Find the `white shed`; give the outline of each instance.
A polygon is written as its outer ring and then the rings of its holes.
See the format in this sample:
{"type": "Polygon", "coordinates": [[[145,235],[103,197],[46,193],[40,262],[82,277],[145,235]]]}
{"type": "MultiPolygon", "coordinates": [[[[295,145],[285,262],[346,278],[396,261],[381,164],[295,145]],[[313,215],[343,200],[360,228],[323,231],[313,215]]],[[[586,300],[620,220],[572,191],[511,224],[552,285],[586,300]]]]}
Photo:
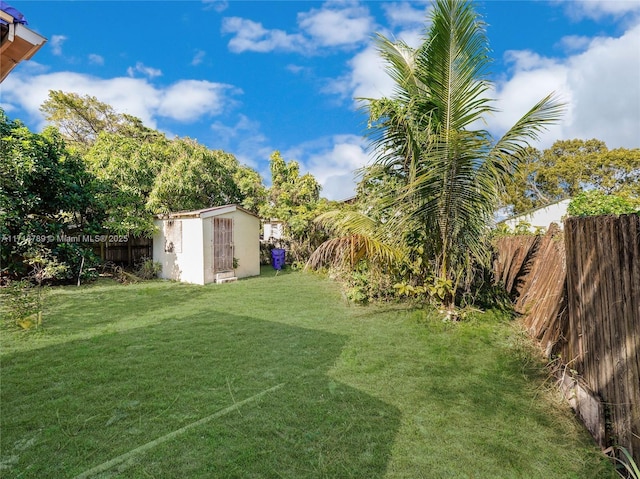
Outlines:
{"type": "Polygon", "coordinates": [[[283,238],[284,224],[282,221],[276,220],[272,220],[264,223],[263,228],[263,241],[275,240],[279,240],[283,238]]]}
{"type": "Polygon", "coordinates": [[[260,221],[259,217],[237,205],[227,205],[199,210],[158,215],[154,221],[157,228],[153,238],[153,259],[162,265],[160,277],[189,283],[204,284],[215,282],[223,282],[260,274],[260,221]]]}
{"type": "Polygon", "coordinates": [[[571,199],[566,199],[538,208],[505,220],[504,223],[513,230],[519,223],[524,222],[529,223],[531,232],[541,228],[545,229],[549,227],[551,223],[557,223],[562,230],[563,226],[563,220],[567,213],[567,209],[571,199]]]}

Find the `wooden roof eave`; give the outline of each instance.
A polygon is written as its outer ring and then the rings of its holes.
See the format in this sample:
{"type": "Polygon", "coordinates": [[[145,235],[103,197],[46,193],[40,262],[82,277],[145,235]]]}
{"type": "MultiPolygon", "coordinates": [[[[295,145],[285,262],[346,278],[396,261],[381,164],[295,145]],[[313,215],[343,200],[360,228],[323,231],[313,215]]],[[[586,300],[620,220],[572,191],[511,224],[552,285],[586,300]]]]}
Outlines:
{"type": "MultiPolygon", "coordinates": [[[[18,63],[24,60],[28,60],[46,43],[47,39],[19,23],[14,23],[8,21],[8,33],[2,40],[0,47],[0,82],[4,80],[11,71],[18,63]]],[[[6,20],[3,15],[2,19],[6,20]]]]}

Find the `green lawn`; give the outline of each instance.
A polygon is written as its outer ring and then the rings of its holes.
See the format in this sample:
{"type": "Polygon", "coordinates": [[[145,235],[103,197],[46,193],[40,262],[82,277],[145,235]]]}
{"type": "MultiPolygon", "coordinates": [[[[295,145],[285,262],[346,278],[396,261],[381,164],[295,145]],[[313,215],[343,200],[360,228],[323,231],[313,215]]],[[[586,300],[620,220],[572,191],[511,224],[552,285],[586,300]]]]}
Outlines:
{"type": "Polygon", "coordinates": [[[57,288],[52,291],[41,330],[24,334],[2,329],[0,477],[7,478],[364,478],[614,478],[616,474],[566,407],[561,404],[512,323],[489,314],[461,324],[444,323],[422,311],[388,307],[357,307],[346,304],[335,284],[311,274],[264,271],[261,277],[222,285],[194,286],[159,281],[125,286],[103,280],[90,286],[57,288]]]}

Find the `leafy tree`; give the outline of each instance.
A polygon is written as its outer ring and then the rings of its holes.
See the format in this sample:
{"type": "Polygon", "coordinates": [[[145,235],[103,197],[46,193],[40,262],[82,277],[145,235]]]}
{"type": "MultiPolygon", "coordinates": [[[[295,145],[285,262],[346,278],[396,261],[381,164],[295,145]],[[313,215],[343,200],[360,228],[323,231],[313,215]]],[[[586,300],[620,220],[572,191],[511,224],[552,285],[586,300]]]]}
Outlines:
{"type": "Polygon", "coordinates": [[[103,188],[96,193],[106,207],[107,217],[103,227],[112,233],[148,236],[153,233],[153,213],[203,208],[231,203],[238,203],[255,211],[264,199],[264,191],[259,174],[247,167],[241,166],[231,154],[218,150],[211,150],[189,138],[170,140],[160,133],[135,127],[114,132],[102,132],[86,150],[83,156],[90,169],[103,183],[103,188]]]}
{"type": "Polygon", "coordinates": [[[107,186],[98,194],[106,205],[109,214],[104,227],[112,232],[137,236],[151,234],[153,230],[152,214],[172,210],[195,209],[234,202],[256,212],[265,199],[265,189],[257,172],[239,164],[233,156],[225,152],[210,150],[190,139],[169,140],[160,132],[145,127],[139,118],[117,112],[110,106],[91,96],[51,90],[41,108],[47,119],[59,128],[63,135],[83,156],[91,169],[107,186]]]}
{"type": "Polygon", "coordinates": [[[234,156],[219,150],[211,150],[190,139],[178,139],[171,142],[166,151],[167,159],[161,170],[155,179],[148,201],[148,208],[155,213],[185,210],[192,210],[221,205],[242,202],[242,193],[235,181],[234,175],[240,166],[234,156]]]}
{"type": "Polygon", "coordinates": [[[586,190],[596,190],[608,194],[616,193],[640,197],[640,149],[620,149],[609,150],[604,142],[596,139],[586,140],[574,139],[557,141],[548,149],[541,152],[534,149],[529,149],[526,156],[519,158],[506,185],[503,203],[512,207],[514,213],[518,213],[563,199],[573,197],[586,190]]]}
{"type": "Polygon", "coordinates": [[[476,129],[495,109],[488,94],[492,85],[488,79],[489,49],[482,22],[470,3],[452,0],[437,0],[432,11],[430,27],[423,43],[416,49],[378,35],[378,48],[396,85],[392,98],[365,99],[368,108],[371,143],[377,155],[376,162],[403,181],[398,190],[388,192],[387,208],[403,206],[401,215],[387,215],[394,220],[386,223],[397,232],[396,238],[404,240],[410,232],[419,230],[415,237],[420,238],[434,278],[433,289],[440,292],[442,304],[452,309],[458,286],[471,283],[475,265],[489,265],[490,250],[486,237],[501,192],[516,159],[524,156],[529,145],[547,125],[558,120],[563,108],[550,94],[535,105],[501,138],[495,141],[486,130],[476,129]]]}
{"type": "Polygon", "coordinates": [[[505,188],[503,196],[504,202],[510,206],[513,213],[518,213],[530,210],[550,203],[555,200],[555,196],[549,191],[550,187],[547,183],[547,175],[541,173],[542,152],[535,148],[531,147],[527,147],[523,155],[517,159],[517,164],[512,167],[511,174],[505,183],[505,188]]]}
{"type": "Polygon", "coordinates": [[[324,231],[316,225],[313,221],[319,214],[330,209],[330,202],[320,197],[321,186],[311,174],[300,175],[299,164],[295,161],[285,162],[280,153],[276,150],[270,157],[270,168],[272,180],[272,184],[267,193],[267,200],[260,211],[261,217],[282,220],[285,225],[285,239],[290,242],[289,249],[295,261],[306,261],[311,251],[320,244],[325,237],[324,231]]]}
{"type": "Polygon", "coordinates": [[[66,140],[71,144],[83,150],[91,146],[97,140],[100,133],[119,133],[128,137],[141,137],[157,133],[145,127],[139,119],[129,115],[117,113],[111,106],[100,101],[95,97],[87,95],[81,96],[75,93],[50,90],[47,100],[39,107],[46,119],[58,128],[66,140]]]}
{"type": "Polygon", "coordinates": [[[252,212],[257,214],[267,201],[267,190],[263,183],[262,178],[258,172],[247,166],[239,165],[233,175],[234,181],[240,193],[242,199],[240,205],[252,212]]]}
{"type": "Polygon", "coordinates": [[[100,225],[104,217],[102,204],[97,200],[95,193],[100,183],[86,169],[82,160],[67,149],[64,141],[55,128],[47,128],[40,134],[33,133],[19,121],[10,121],[0,108],[0,134],[2,141],[0,152],[0,169],[3,173],[0,177],[0,237],[1,241],[0,264],[12,275],[23,276],[29,272],[29,262],[38,257],[37,263],[41,269],[53,264],[60,265],[50,279],[63,279],[77,277],[84,257],[88,266],[94,258],[87,244],[66,241],[64,237],[75,237],[79,234],[90,235],[100,232],[100,225]]]}
{"type": "Polygon", "coordinates": [[[91,172],[102,181],[102,188],[96,193],[105,206],[107,216],[104,223],[104,228],[111,233],[138,236],[150,236],[154,229],[151,212],[147,209],[147,202],[152,191],[156,180],[167,160],[167,151],[170,143],[164,136],[158,135],[142,140],[117,133],[102,132],[86,152],[84,158],[91,172]]]}
{"type": "Polygon", "coordinates": [[[574,196],[581,191],[596,163],[594,160],[598,154],[606,150],[606,145],[601,141],[593,139],[588,141],[578,140],[563,140],[557,141],[548,149],[543,152],[542,163],[544,171],[543,175],[546,180],[550,194],[557,199],[574,196]]]}
{"type": "Polygon", "coordinates": [[[619,148],[612,150],[606,150],[597,155],[595,159],[595,164],[590,173],[590,183],[595,189],[610,194],[614,193],[624,195],[640,198],[640,148],[630,149],[619,148]]]}

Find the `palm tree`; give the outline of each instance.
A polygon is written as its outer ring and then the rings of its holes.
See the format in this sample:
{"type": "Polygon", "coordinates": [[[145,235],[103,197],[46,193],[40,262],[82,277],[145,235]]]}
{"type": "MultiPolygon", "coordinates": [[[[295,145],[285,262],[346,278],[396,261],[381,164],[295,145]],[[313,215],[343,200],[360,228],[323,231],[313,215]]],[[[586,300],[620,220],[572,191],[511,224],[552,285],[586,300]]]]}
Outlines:
{"type": "Polygon", "coordinates": [[[363,99],[369,114],[370,141],[376,155],[374,162],[404,179],[404,186],[388,196],[387,207],[404,206],[403,215],[393,215],[392,226],[400,232],[419,226],[424,232],[425,248],[430,254],[436,284],[446,289],[442,304],[451,309],[454,305],[455,293],[460,284],[471,280],[474,265],[487,265],[489,261],[489,248],[485,239],[506,178],[525,149],[551,123],[558,121],[564,108],[552,94],[541,100],[496,142],[482,126],[486,124],[486,117],[496,111],[489,96],[492,85],[488,78],[489,50],[484,24],[469,2],[453,0],[436,0],[431,16],[431,24],[423,44],[416,50],[399,41],[393,41],[381,35],[377,37],[379,51],[387,64],[387,70],[396,85],[391,98],[363,99]]]}
{"type": "Polygon", "coordinates": [[[375,263],[385,265],[393,265],[405,260],[403,249],[394,245],[392,239],[385,235],[387,231],[380,222],[358,211],[344,209],[328,211],[318,216],[314,221],[333,233],[334,237],[322,243],[311,255],[305,267],[317,269],[326,264],[354,269],[360,260],[365,258],[375,263]]]}

